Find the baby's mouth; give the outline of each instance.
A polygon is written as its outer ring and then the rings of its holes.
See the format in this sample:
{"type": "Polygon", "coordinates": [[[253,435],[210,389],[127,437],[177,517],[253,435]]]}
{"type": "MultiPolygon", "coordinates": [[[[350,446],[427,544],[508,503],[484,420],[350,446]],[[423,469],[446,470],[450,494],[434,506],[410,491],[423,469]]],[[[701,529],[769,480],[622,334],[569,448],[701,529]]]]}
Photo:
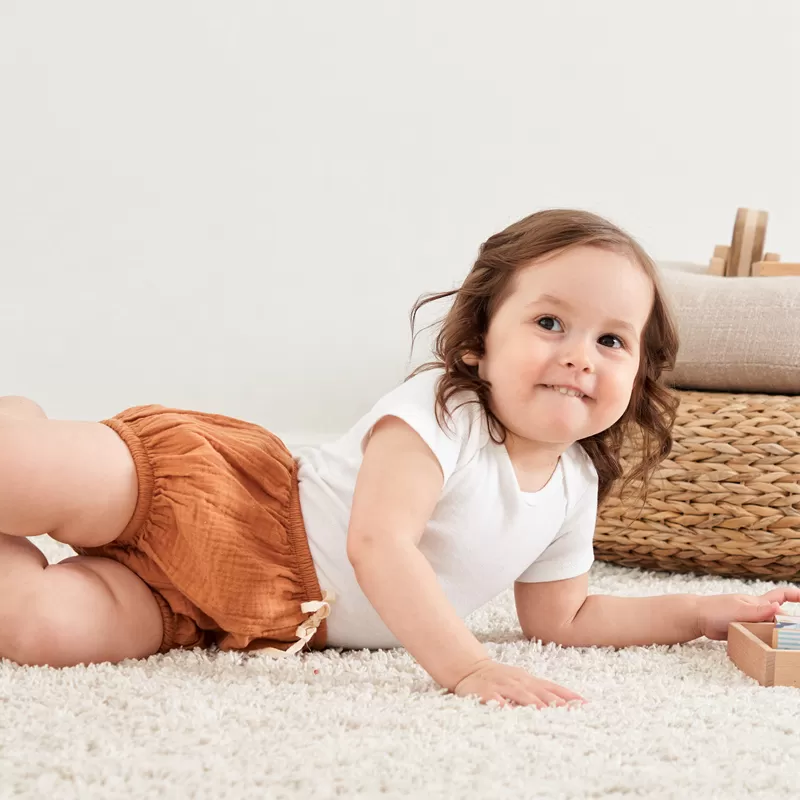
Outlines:
{"type": "Polygon", "coordinates": [[[587,395],[575,390],[562,386],[541,384],[540,386],[565,396],[577,399],[592,399],[587,395]]]}

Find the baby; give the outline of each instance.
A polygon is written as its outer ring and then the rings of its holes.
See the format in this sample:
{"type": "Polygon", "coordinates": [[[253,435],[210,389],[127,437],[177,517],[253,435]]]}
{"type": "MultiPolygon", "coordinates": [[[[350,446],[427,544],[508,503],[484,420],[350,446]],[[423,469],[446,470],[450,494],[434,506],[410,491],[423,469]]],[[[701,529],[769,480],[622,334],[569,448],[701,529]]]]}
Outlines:
{"type": "Polygon", "coordinates": [[[662,370],[673,368],[679,341],[652,260],[631,237],[598,215],[553,209],[528,216],[487,239],[460,289],[419,299],[411,314],[432,300],[453,297],[436,339],[434,358],[385,395],[339,441],[291,454],[277,437],[255,424],[218,415],[153,406],[135,407],[101,423],[49,420],[37,403],[18,397],[0,397],[0,656],[24,665],[63,666],[141,657],[178,648],[264,649],[287,658],[307,647],[380,648],[404,646],[437,683],[459,695],[506,704],[545,706],[584,701],[575,692],[493,660],[462,619],[513,584],[519,622],[524,636],[567,646],[669,644],[704,636],[725,640],[729,622],[771,620],[783,602],[800,602],[799,590],[790,586],[760,595],[617,597],[587,594],[597,509],[616,481],[643,486],[671,447],[677,397],[661,383],[662,370]],[[51,566],[27,537],[46,533],[80,554],[51,566]],[[624,476],[620,464],[621,443],[633,433],[640,448],[624,476]]]}

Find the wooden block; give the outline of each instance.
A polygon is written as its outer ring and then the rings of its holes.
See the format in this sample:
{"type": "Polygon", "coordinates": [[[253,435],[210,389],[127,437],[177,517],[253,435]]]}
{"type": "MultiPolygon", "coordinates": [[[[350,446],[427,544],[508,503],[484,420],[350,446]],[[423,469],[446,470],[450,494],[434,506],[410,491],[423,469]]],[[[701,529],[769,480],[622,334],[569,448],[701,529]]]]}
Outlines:
{"type": "Polygon", "coordinates": [[[762,261],[774,261],[776,262],[780,260],[780,255],[773,253],[765,253],[762,261]]]}
{"type": "Polygon", "coordinates": [[[730,251],[725,276],[746,277],[752,275],[752,264],[762,260],[768,217],[768,212],[741,208],[737,212],[730,251]]]}
{"type": "Polygon", "coordinates": [[[790,686],[800,688],[800,651],[778,650],[771,647],[772,635],[774,623],[731,623],[728,630],[727,653],[738,668],[764,686],[790,686]]]}
{"type": "Polygon", "coordinates": [[[713,257],[710,261],[707,274],[712,275],[721,276],[725,276],[725,261],[723,258],[713,257]]]}
{"type": "Polygon", "coordinates": [[[771,261],[759,261],[752,264],[752,275],[761,277],[792,276],[800,276],[800,262],[791,263],[787,262],[771,261]]]}
{"type": "Polygon", "coordinates": [[[778,649],[784,651],[800,652],[795,645],[798,641],[799,634],[797,630],[787,630],[787,628],[780,628],[774,626],[772,632],[770,646],[774,649],[778,649]],[[781,643],[785,644],[783,648],[779,647],[781,643]]]}
{"type": "Polygon", "coordinates": [[[730,247],[726,245],[717,245],[714,249],[713,255],[709,263],[708,274],[720,276],[724,276],[727,269],[727,261],[730,250],[730,247]]]}

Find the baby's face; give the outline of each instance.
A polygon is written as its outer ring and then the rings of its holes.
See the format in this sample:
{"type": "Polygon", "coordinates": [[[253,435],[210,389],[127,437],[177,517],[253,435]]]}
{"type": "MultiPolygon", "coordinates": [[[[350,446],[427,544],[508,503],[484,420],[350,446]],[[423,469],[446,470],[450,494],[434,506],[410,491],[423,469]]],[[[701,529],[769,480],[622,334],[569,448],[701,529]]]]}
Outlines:
{"type": "Polygon", "coordinates": [[[490,325],[485,344],[486,352],[479,364],[479,374],[492,383],[492,409],[507,428],[517,450],[544,445],[547,451],[561,451],[574,442],[608,428],[622,416],[628,405],[639,364],[642,333],[652,307],[654,289],[643,268],[625,256],[599,248],[580,246],[519,270],[514,291],[498,309],[490,325]],[[574,398],[548,386],[576,386],[587,396],[574,398]]]}

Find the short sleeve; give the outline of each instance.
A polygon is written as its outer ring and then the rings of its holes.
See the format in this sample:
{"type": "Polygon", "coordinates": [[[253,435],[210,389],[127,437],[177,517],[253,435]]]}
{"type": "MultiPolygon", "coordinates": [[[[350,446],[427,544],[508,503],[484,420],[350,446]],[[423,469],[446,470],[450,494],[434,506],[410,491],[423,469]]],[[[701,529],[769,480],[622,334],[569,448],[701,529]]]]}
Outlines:
{"type": "Polygon", "coordinates": [[[569,579],[585,573],[590,569],[594,561],[593,540],[596,526],[597,512],[598,484],[595,472],[594,478],[587,486],[555,538],[528,569],[518,577],[517,581],[534,583],[569,579]]]}
{"type": "Polygon", "coordinates": [[[469,413],[465,413],[465,407],[457,408],[453,413],[453,420],[444,419],[444,430],[438,423],[435,412],[435,392],[438,379],[442,370],[427,370],[413,377],[380,399],[372,409],[362,420],[361,452],[363,453],[375,424],[386,416],[395,416],[406,422],[425,442],[439,461],[445,482],[451,477],[455,470],[465,442],[468,438],[471,424],[469,413]]]}

